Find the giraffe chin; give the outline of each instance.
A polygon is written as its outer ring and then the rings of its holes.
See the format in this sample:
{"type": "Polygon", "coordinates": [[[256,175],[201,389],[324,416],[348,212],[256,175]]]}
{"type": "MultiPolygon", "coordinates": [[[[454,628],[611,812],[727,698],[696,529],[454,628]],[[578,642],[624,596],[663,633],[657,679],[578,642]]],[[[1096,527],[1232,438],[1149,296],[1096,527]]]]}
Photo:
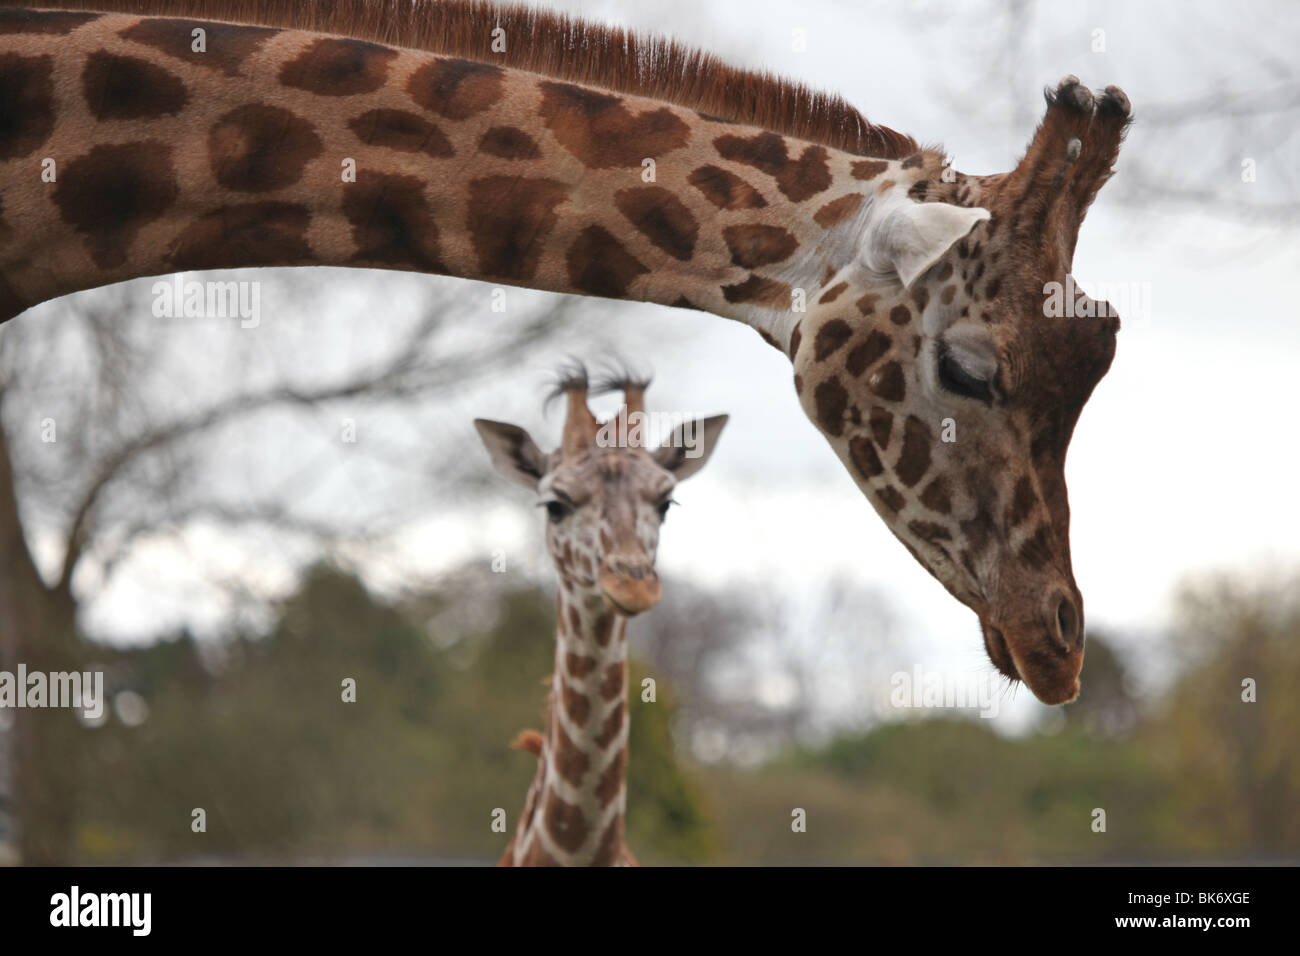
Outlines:
{"type": "Polygon", "coordinates": [[[662,592],[661,584],[657,577],[623,580],[603,578],[601,582],[601,592],[606,603],[618,613],[628,617],[635,616],[654,607],[660,599],[662,592]]]}
{"type": "Polygon", "coordinates": [[[1079,675],[1082,667],[1083,655],[1082,647],[1065,654],[1048,643],[1048,639],[1031,628],[1003,630],[981,617],[984,641],[989,658],[998,671],[1012,680],[1023,682],[1038,699],[1048,705],[1066,704],[1074,700],[1080,692],[1079,675]]]}

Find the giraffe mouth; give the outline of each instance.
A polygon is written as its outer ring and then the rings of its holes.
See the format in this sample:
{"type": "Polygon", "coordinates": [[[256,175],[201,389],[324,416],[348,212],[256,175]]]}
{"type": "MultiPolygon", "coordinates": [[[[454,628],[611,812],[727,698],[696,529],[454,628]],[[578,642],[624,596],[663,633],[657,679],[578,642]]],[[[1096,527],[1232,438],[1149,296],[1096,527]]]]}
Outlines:
{"type": "Polygon", "coordinates": [[[1010,680],[1023,683],[1042,703],[1056,705],[1072,702],[1080,691],[1079,673],[1082,663],[1082,645],[1072,651],[1064,651],[1055,647],[1045,647],[1042,643],[1046,639],[1032,633],[1013,632],[1010,637],[1000,628],[982,619],[983,638],[990,661],[999,672],[1010,680]]]}
{"type": "Polygon", "coordinates": [[[991,624],[984,623],[982,628],[986,650],[991,662],[1000,673],[1014,681],[1022,680],[1009,647],[1001,630],[991,624]]]}

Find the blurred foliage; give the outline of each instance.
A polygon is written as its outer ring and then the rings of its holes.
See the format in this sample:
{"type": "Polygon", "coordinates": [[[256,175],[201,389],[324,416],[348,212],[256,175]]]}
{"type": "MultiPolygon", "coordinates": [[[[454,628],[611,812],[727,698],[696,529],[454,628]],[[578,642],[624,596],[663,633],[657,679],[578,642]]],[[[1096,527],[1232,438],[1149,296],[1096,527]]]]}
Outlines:
{"type": "MultiPolygon", "coordinates": [[[[672,688],[635,659],[630,664],[632,719],[628,843],[644,863],[999,863],[1288,858],[1300,855],[1300,701],[1300,589],[1295,581],[1251,589],[1223,580],[1186,593],[1175,643],[1182,663],[1176,682],[1156,699],[1145,699],[1104,637],[1091,639],[1082,699],[1036,733],[1009,739],[978,718],[910,719],[839,737],[818,748],[789,748],[756,769],[695,765],[681,751],[681,714],[672,688]],[[656,677],[658,703],[641,703],[641,681],[656,677]],[[807,811],[807,832],[791,831],[794,808],[807,811]],[[1257,681],[1257,703],[1241,700],[1247,678],[1257,681]],[[1092,831],[1094,809],[1106,810],[1106,833],[1092,831]]],[[[137,650],[101,650],[113,688],[134,690],[148,701],[148,719],[135,727],[113,718],[95,732],[89,778],[80,794],[80,850],[84,862],[219,859],[294,861],[407,857],[433,861],[494,861],[508,838],[489,829],[493,808],[504,808],[513,827],[534,769],[533,758],[506,747],[518,729],[540,726],[553,650],[553,600],[533,587],[500,588],[500,577],[465,572],[434,592],[390,606],[376,600],[349,575],[318,567],[284,606],[270,635],[201,646],[187,637],[137,650]],[[207,834],[190,832],[191,809],[207,810],[207,834]],[[343,678],[357,680],[357,703],[342,703],[343,678]]]]}

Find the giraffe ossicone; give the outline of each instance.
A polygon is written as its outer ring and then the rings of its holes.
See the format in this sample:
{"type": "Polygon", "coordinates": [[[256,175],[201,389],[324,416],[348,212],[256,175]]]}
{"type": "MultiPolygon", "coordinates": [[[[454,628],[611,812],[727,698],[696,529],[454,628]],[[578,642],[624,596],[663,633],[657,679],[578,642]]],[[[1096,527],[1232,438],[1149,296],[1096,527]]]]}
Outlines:
{"type": "Polygon", "coordinates": [[[1043,290],[1069,282],[1079,227],[1097,192],[1111,174],[1130,116],[1128,99],[1114,86],[1097,95],[1069,76],[1048,93],[1046,113],[1023,158],[1009,174],[969,176],[907,136],[869,122],[840,99],[732,68],[688,48],[538,11],[451,0],[340,0],[327,6],[273,4],[259,12],[235,0],[49,0],[59,10],[31,11],[0,3],[0,321],[57,295],[139,276],[249,266],[329,265],[412,270],[705,311],[744,322],[791,359],[800,403],[894,535],[941,584],[977,614],[991,662],[1050,704],[1074,699],[1083,657],[1083,605],[1071,565],[1064,458],[1079,412],[1113,360],[1118,320],[1109,307],[1049,315],[1043,290]],[[511,38],[503,51],[492,45],[497,26],[511,38]],[[951,421],[957,441],[933,439],[951,421]]]}
{"type": "MultiPolygon", "coordinates": [[[[588,382],[585,370],[578,369],[562,378],[558,390],[568,401],[561,445],[552,453],[543,453],[527,432],[518,426],[482,419],[474,423],[497,471],[535,493],[546,514],[546,544],[558,578],[555,664],[544,733],[524,732],[514,746],[538,756],[538,766],[520,818],[500,865],[614,865],[635,863],[623,840],[628,752],[627,619],[654,607],[663,593],[655,566],[660,527],[669,509],[675,484],[699,471],[709,459],[728,416],[720,415],[681,424],[652,451],[643,441],[601,441],[603,429],[587,405],[588,382]],[[696,434],[692,455],[686,433],[696,434]]],[[[623,390],[625,401],[611,422],[644,414],[645,381],[619,376],[604,385],[623,390]]]]}

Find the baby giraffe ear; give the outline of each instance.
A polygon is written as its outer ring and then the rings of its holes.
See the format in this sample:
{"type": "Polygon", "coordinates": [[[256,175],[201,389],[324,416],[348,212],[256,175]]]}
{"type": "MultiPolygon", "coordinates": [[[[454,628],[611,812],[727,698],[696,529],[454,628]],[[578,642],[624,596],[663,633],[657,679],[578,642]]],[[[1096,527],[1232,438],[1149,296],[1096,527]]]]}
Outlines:
{"type": "Polygon", "coordinates": [[[678,426],[671,434],[653,453],[654,460],[662,467],[672,473],[679,481],[691,476],[706,464],[716,445],[718,437],[729,416],[720,415],[702,419],[693,419],[678,426]]]}
{"type": "Polygon", "coordinates": [[[535,490],[546,469],[546,458],[525,430],[512,424],[483,419],[475,419],[475,426],[496,470],[505,477],[531,490],[535,490]]]}
{"type": "Polygon", "coordinates": [[[896,272],[905,287],[909,287],[931,266],[981,221],[992,218],[988,209],[957,206],[941,202],[921,203],[906,199],[897,199],[887,203],[869,228],[866,246],[866,258],[868,266],[879,272],[896,272]]]}

